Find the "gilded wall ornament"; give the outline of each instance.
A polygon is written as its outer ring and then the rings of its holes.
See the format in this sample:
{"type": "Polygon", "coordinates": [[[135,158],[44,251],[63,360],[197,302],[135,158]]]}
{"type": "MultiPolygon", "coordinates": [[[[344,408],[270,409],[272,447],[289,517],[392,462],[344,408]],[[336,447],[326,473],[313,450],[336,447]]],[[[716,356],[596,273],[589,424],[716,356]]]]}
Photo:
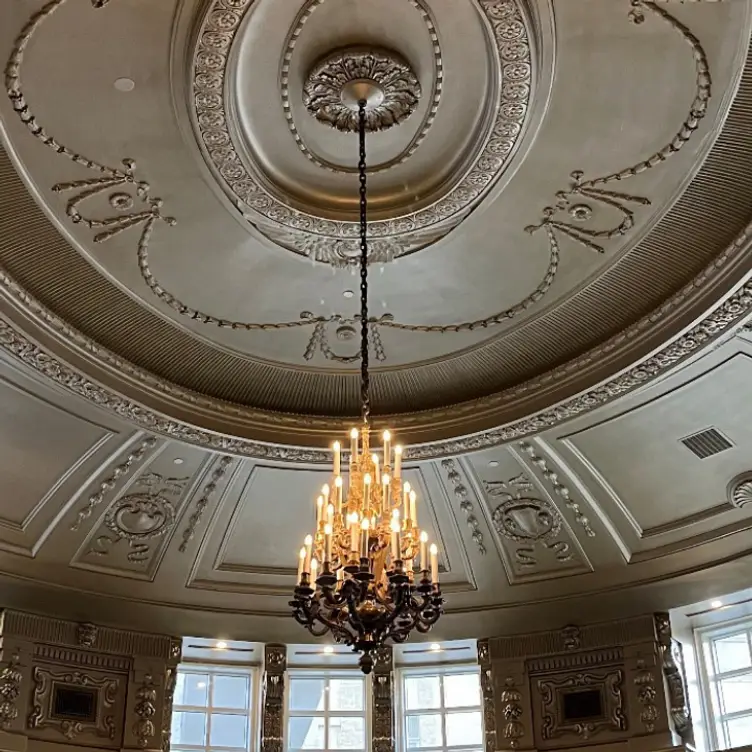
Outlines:
{"type": "Polygon", "coordinates": [[[137,719],[133,725],[133,732],[139,747],[145,750],[156,733],[155,725],[153,719],[156,713],[157,689],[150,674],[146,674],[136,692],[136,703],[133,709],[137,719]]]}
{"type": "Polygon", "coordinates": [[[82,647],[91,648],[95,646],[97,639],[99,630],[97,626],[91,623],[88,622],[84,623],[79,623],[76,628],[76,635],[78,644],[82,647]]]}
{"type": "Polygon", "coordinates": [[[264,648],[264,661],[265,671],[263,697],[261,740],[261,752],[283,752],[284,730],[284,688],[287,663],[287,648],[283,645],[266,644],[264,648]]]}
{"type": "Polygon", "coordinates": [[[82,734],[89,733],[112,740],[116,737],[114,710],[120,686],[120,679],[94,676],[80,671],[64,671],[58,672],[39,666],[34,666],[32,673],[33,686],[32,707],[27,723],[29,729],[56,728],[69,742],[82,734]],[[77,721],[61,718],[55,714],[53,706],[56,688],[64,687],[91,689],[96,692],[93,717],[77,721]]]}
{"type": "Polygon", "coordinates": [[[586,740],[603,731],[622,732],[627,729],[623,684],[624,676],[622,669],[611,669],[598,671],[582,672],[554,678],[538,679],[537,684],[540,695],[542,723],[541,731],[542,739],[549,740],[564,736],[574,735],[586,740]],[[569,720],[564,717],[561,698],[564,693],[590,688],[600,690],[604,711],[603,716],[592,720],[569,720]]]}
{"type": "Polygon", "coordinates": [[[0,671],[0,728],[7,731],[12,725],[18,716],[18,709],[16,703],[20,693],[23,675],[20,669],[20,654],[16,650],[6,665],[0,671]]]}
{"type": "Polygon", "coordinates": [[[655,730],[655,725],[659,716],[659,712],[655,702],[657,695],[655,684],[655,678],[651,670],[647,668],[644,660],[639,660],[637,664],[637,672],[633,679],[633,681],[637,689],[637,695],[638,701],[642,707],[640,711],[640,719],[647,733],[653,733],[655,730]]]}
{"type": "Polygon", "coordinates": [[[512,677],[506,677],[505,684],[500,696],[501,712],[504,722],[502,736],[507,748],[514,750],[518,749],[521,739],[525,734],[525,728],[520,719],[523,715],[522,694],[517,687],[516,683],[512,677]]]}

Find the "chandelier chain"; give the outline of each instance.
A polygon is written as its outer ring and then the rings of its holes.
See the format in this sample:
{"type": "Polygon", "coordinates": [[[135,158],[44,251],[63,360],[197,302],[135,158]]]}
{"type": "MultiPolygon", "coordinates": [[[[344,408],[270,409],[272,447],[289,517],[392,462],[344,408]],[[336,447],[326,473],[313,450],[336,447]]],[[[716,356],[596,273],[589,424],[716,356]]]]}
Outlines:
{"type": "Polygon", "coordinates": [[[367,213],[367,177],[366,154],[366,101],[361,99],[358,103],[359,127],[359,160],[358,165],[360,204],[360,253],[361,331],[361,413],[364,424],[368,424],[370,415],[369,337],[368,296],[368,280],[367,276],[368,266],[367,213]]]}

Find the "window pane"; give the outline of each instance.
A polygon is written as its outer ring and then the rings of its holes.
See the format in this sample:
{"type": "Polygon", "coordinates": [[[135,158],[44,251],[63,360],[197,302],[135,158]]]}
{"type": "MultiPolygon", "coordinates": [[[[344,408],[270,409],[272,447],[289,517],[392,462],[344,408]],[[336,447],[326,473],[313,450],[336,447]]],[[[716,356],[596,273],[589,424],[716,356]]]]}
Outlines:
{"type": "Polygon", "coordinates": [[[723,706],[723,713],[725,714],[748,710],[752,710],[752,674],[726,679],[720,682],[720,688],[723,706]]]}
{"type": "Polygon", "coordinates": [[[479,675],[475,673],[470,674],[449,674],[444,677],[444,699],[446,707],[455,707],[480,706],[480,688],[479,675]]]}
{"type": "Polygon", "coordinates": [[[205,746],[206,742],[206,717],[204,713],[194,712],[187,712],[175,711],[172,717],[172,742],[177,745],[182,744],[205,746]]]}
{"type": "Polygon", "coordinates": [[[362,711],[364,706],[363,696],[364,683],[359,679],[347,679],[331,678],[329,685],[329,706],[331,710],[362,711]]]}
{"type": "Polygon", "coordinates": [[[326,683],[324,679],[310,679],[292,678],[290,685],[290,710],[324,710],[324,703],[325,687],[326,683]]]}
{"type": "Polygon", "coordinates": [[[441,715],[437,714],[425,714],[427,715],[407,716],[407,748],[443,746],[442,732],[441,715]]]}
{"type": "Polygon", "coordinates": [[[460,713],[448,713],[445,720],[446,726],[447,746],[466,746],[480,744],[482,743],[482,720],[480,712],[462,712],[460,713]]]}
{"type": "Polygon", "coordinates": [[[333,717],[329,719],[329,749],[342,750],[365,749],[365,727],[364,718],[360,717],[353,717],[341,718],[333,717]]]}
{"type": "Polygon", "coordinates": [[[245,709],[249,707],[249,677],[245,676],[226,675],[216,674],[213,679],[212,706],[222,708],[234,708],[245,709]]]}
{"type": "Polygon", "coordinates": [[[288,732],[288,747],[291,749],[324,749],[325,743],[324,722],[324,718],[298,717],[292,717],[289,719],[288,732]]]}
{"type": "Polygon", "coordinates": [[[223,714],[213,714],[211,715],[210,738],[210,745],[221,747],[234,747],[247,748],[248,726],[248,717],[245,715],[223,714]]]}
{"type": "Polygon", "coordinates": [[[421,676],[419,677],[405,677],[405,684],[406,710],[426,709],[440,708],[440,681],[439,676],[421,676]]]}
{"type": "Polygon", "coordinates": [[[178,672],[175,689],[174,700],[174,705],[206,706],[207,702],[207,689],[209,680],[207,674],[199,674],[178,672]]]}
{"type": "Polygon", "coordinates": [[[722,673],[733,670],[750,667],[750,655],[746,632],[713,640],[713,647],[716,658],[718,671],[722,673]]]}
{"type": "Polygon", "coordinates": [[[739,747],[752,744],[752,715],[742,717],[727,721],[726,725],[728,733],[729,741],[731,747],[739,747]]]}

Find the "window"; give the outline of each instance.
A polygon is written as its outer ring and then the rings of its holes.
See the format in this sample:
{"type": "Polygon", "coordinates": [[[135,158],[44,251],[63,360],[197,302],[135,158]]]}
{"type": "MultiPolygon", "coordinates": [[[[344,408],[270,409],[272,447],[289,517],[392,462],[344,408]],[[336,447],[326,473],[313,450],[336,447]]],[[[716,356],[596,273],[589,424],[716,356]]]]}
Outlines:
{"type": "Polygon", "coordinates": [[[706,714],[713,721],[709,724],[711,735],[715,734],[715,747],[728,749],[752,744],[752,621],[698,633],[703,660],[706,714]]]}
{"type": "Polygon", "coordinates": [[[367,687],[364,675],[351,670],[338,672],[334,671],[319,672],[302,671],[291,671],[288,680],[287,747],[290,752],[306,751],[327,752],[331,750],[345,750],[355,752],[364,752],[368,749],[367,706],[367,687]]]}
{"type": "Polygon", "coordinates": [[[483,752],[484,738],[481,702],[480,678],[478,670],[465,667],[448,667],[439,669],[407,669],[403,671],[401,684],[402,752],[417,752],[428,750],[439,752],[483,752]]]}
{"type": "Polygon", "coordinates": [[[256,692],[256,671],[243,667],[196,666],[187,664],[179,667],[175,689],[172,720],[171,745],[173,752],[207,752],[212,749],[228,752],[250,752],[257,747],[255,722],[256,692]]]}

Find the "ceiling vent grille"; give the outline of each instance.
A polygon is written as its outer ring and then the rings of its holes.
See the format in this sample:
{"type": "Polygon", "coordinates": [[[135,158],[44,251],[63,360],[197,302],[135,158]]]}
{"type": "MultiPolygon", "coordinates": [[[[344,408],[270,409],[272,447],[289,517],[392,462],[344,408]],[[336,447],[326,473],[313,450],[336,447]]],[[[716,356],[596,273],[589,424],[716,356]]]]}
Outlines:
{"type": "Polygon", "coordinates": [[[700,459],[705,459],[735,446],[724,435],[714,428],[710,428],[681,439],[681,443],[700,459]]]}

